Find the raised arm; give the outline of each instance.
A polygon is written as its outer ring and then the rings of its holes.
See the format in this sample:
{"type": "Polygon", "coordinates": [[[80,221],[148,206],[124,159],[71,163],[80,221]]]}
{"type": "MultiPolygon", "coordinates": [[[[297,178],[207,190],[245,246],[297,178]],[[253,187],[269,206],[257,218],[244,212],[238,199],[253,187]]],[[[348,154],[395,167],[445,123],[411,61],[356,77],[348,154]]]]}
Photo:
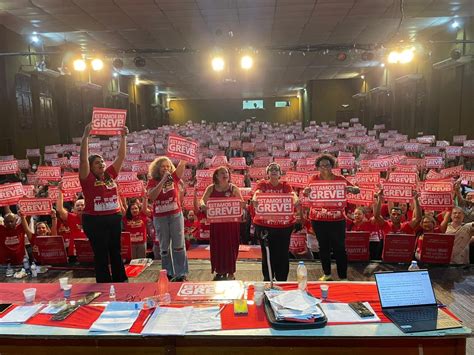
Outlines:
{"type": "Polygon", "coordinates": [[[91,128],[91,123],[89,123],[89,124],[85,126],[84,131],[81,142],[80,149],[79,173],[79,178],[81,179],[85,179],[89,174],[90,170],[88,158],[89,157],[88,148],[88,140],[91,128]]]}
{"type": "Polygon", "coordinates": [[[57,226],[57,217],[56,210],[52,209],[51,212],[51,234],[52,236],[56,236],[58,235],[57,226]]]}
{"type": "Polygon", "coordinates": [[[61,181],[58,186],[58,196],[56,202],[56,209],[62,221],[67,221],[68,213],[68,211],[64,208],[63,193],[63,185],[61,181]]]}
{"type": "Polygon", "coordinates": [[[420,224],[422,217],[422,210],[419,201],[418,196],[418,192],[415,191],[414,194],[414,208],[413,217],[410,223],[410,227],[413,229],[414,229],[420,224]]]}
{"type": "Polygon", "coordinates": [[[444,213],[444,215],[443,220],[440,225],[440,229],[442,233],[445,233],[447,229],[448,224],[450,220],[451,216],[452,209],[449,210],[444,213]]]}
{"type": "Polygon", "coordinates": [[[181,159],[177,166],[175,172],[178,178],[181,179],[184,173],[186,166],[186,161],[182,160],[181,159]]]}
{"type": "Polygon", "coordinates": [[[127,127],[125,126],[122,131],[121,138],[116,158],[112,164],[116,173],[119,173],[126,155],[126,137],[128,133],[129,132],[127,127]]]}
{"type": "Polygon", "coordinates": [[[381,215],[381,208],[383,200],[383,190],[381,189],[378,194],[377,197],[377,199],[374,206],[374,220],[376,224],[382,225],[385,221],[381,215]]]}
{"type": "Polygon", "coordinates": [[[18,216],[20,217],[21,223],[22,226],[26,234],[29,241],[31,242],[33,235],[34,232],[30,229],[29,223],[27,222],[26,217],[22,214],[21,210],[18,210],[18,216]]]}

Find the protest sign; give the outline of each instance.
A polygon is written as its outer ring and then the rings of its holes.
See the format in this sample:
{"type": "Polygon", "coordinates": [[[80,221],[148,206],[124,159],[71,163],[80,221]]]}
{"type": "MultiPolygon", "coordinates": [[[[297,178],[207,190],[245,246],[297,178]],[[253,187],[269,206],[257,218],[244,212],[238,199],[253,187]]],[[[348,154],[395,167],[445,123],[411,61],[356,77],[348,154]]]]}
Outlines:
{"type": "Polygon", "coordinates": [[[446,234],[424,233],[423,238],[422,244],[420,252],[420,261],[424,263],[437,264],[449,264],[451,260],[451,256],[455,237],[453,234],[446,234]]]}
{"type": "Polygon", "coordinates": [[[312,207],[318,207],[328,209],[335,208],[339,209],[345,207],[346,203],[346,187],[347,185],[345,181],[339,181],[322,180],[318,181],[310,182],[309,186],[311,190],[309,194],[309,201],[312,207]]]}
{"type": "Polygon", "coordinates": [[[22,184],[20,182],[16,183],[8,183],[0,185],[0,206],[7,206],[17,204],[18,200],[24,196],[24,192],[22,184]]]}
{"type": "Polygon", "coordinates": [[[367,188],[359,187],[360,191],[359,194],[355,194],[347,193],[347,202],[356,205],[370,206],[374,203],[374,198],[375,190],[371,188],[367,188]]]}
{"type": "Polygon", "coordinates": [[[168,141],[167,156],[186,161],[192,164],[197,164],[198,160],[198,143],[194,141],[175,135],[169,134],[168,141]]]}
{"type": "Polygon", "coordinates": [[[90,134],[97,135],[120,135],[123,131],[126,121],[127,110],[106,108],[100,108],[94,107],[92,114],[92,121],[91,130],[90,134]]]}
{"type": "Polygon", "coordinates": [[[283,222],[288,222],[292,218],[294,213],[293,198],[293,194],[278,194],[262,193],[258,193],[256,197],[257,205],[255,208],[255,213],[256,217],[261,217],[264,221],[283,222]]]}
{"type": "Polygon", "coordinates": [[[307,187],[309,183],[310,175],[306,173],[301,172],[297,172],[289,171],[282,177],[282,180],[287,182],[290,186],[298,188],[302,188],[307,187]]]}
{"type": "Polygon", "coordinates": [[[416,185],[416,184],[418,180],[418,174],[416,173],[407,173],[397,172],[393,172],[389,174],[388,182],[399,183],[407,184],[416,185]]]}
{"type": "Polygon", "coordinates": [[[206,204],[207,219],[211,223],[240,222],[242,217],[242,211],[241,200],[237,198],[209,198],[206,204]]]}
{"type": "Polygon", "coordinates": [[[383,262],[401,262],[408,263],[412,261],[414,252],[415,251],[416,237],[415,235],[405,234],[392,234],[390,233],[385,236],[382,257],[383,262]]]}
{"type": "Polygon", "coordinates": [[[19,171],[19,167],[18,162],[17,160],[11,160],[9,161],[0,161],[0,175],[4,175],[15,174],[19,171]]]}
{"type": "Polygon", "coordinates": [[[421,191],[419,198],[420,205],[424,210],[437,211],[445,211],[451,209],[453,206],[453,200],[451,192],[433,192],[421,191]]]}
{"type": "Polygon", "coordinates": [[[232,169],[239,170],[246,169],[248,168],[245,157],[233,157],[229,159],[229,165],[232,169]]]}
{"type": "Polygon", "coordinates": [[[47,215],[51,215],[52,205],[51,199],[47,198],[23,198],[18,201],[18,205],[21,211],[24,216],[47,215]]]}
{"type": "Polygon", "coordinates": [[[67,256],[64,241],[62,236],[37,236],[35,240],[33,248],[33,254],[36,261],[43,265],[50,265],[67,264],[67,256]]]}
{"type": "Polygon", "coordinates": [[[60,167],[40,166],[39,166],[36,172],[36,177],[41,181],[60,181],[61,179],[61,169],[60,167]]]}
{"type": "Polygon", "coordinates": [[[290,239],[290,243],[289,250],[291,254],[295,255],[305,253],[307,249],[307,239],[306,234],[302,233],[292,233],[290,239]]]}
{"type": "Polygon", "coordinates": [[[62,188],[64,192],[71,193],[78,193],[82,191],[82,188],[80,184],[79,177],[76,172],[76,175],[73,175],[63,176],[62,181],[62,188]]]}
{"type": "Polygon", "coordinates": [[[383,185],[383,190],[384,198],[388,201],[400,202],[409,203],[413,197],[413,191],[414,187],[410,184],[394,183],[385,182],[383,185]]]}
{"type": "Polygon", "coordinates": [[[136,180],[138,181],[122,182],[118,183],[118,193],[121,197],[125,197],[129,198],[134,197],[141,197],[145,194],[143,183],[141,180],[136,180]]]}
{"type": "Polygon", "coordinates": [[[345,246],[348,261],[368,261],[370,256],[369,249],[369,244],[370,232],[360,232],[346,231],[345,246]]]}

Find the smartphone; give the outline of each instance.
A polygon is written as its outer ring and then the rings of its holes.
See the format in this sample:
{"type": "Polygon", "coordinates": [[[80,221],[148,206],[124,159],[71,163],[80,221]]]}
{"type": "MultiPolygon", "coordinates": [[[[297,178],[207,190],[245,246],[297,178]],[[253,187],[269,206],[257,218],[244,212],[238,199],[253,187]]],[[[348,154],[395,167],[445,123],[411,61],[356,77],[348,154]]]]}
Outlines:
{"type": "Polygon", "coordinates": [[[374,314],[361,302],[356,302],[352,303],[349,303],[349,305],[361,318],[370,317],[374,316],[374,314]]]}
{"type": "Polygon", "coordinates": [[[12,305],[12,303],[3,303],[1,304],[0,305],[0,314],[4,312],[9,309],[12,305]]]}

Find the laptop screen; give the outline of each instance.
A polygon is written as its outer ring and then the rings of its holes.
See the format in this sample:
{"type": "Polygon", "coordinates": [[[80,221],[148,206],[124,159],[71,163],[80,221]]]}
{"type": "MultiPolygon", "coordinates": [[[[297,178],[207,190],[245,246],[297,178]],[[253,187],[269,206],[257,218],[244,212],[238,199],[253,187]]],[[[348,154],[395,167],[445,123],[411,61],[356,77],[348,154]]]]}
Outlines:
{"type": "Polygon", "coordinates": [[[391,307],[396,307],[422,305],[435,305],[436,301],[428,270],[419,270],[417,271],[387,272],[379,273],[375,273],[375,278],[380,299],[382,308],[391,307]]]}

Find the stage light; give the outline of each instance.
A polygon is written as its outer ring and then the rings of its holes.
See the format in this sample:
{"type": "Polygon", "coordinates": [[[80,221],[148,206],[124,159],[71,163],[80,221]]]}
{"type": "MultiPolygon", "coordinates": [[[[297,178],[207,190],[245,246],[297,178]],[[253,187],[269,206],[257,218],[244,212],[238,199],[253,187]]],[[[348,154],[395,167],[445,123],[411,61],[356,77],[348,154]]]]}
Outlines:
{"type": "Polygon", "coordinates": [[[345,61],[347,58],[347,54],[344,52],[339,52],[336,57],[338,61],[345,61]]]}
{"type": "Polygon", "coordinates": [[[38,37],[35,32],[31,37],[31,42],[35,44],[38,44],[40,41],[39,35],[38,37]]]}
{"type": "Polygon", "coordinates": [[[413,50],[409,49],[406,49],[402,51],[399,56],[399,61],[401,64],[405,64],[411,62],[414,58],[414,54],[413,50]]]}
{"type": "Polygon", "coordinates": [[[384,65],[386,64],[382,63],[381,62],[380,67],[384,68],[386,66],[384,65]]]}
{"type": "Polygon", "coordinates": [[[97,58],[96,58],[91,61],[92,70],[93,69],[94,71],[98,71],[102,69],[103,69],[104,65],[103,61],[101,59],[97,58]]]}
{"type": "Polygon", "coordinates": [[[457,21],[453,21],[451,25],[452,28],[455,29],[456,29],[460,28],[460,23],[457,21]]]}
{"type": "Polygon", "coordinates": [[[82,59],[76,59],[75,61],[74,59],[73,66],[74,70],[79,71],[84,71],[86,68],[86,62],[82,59]]]}
{"type": "Polygon", "coordinates": [[[136,67],[144,67],[146,66],[146,62],[145,58],[138,56],[133,59],[135,60],[133,60],[136,67]]]}
{"type": "Polygon", "coordinates": [[[363,80],[366,78],[364,77],[366,76],[362,75],[359,77],[363,80]]]}
{"type": "Polygon", "coordinates": [[[114,78],[116,78],[120,75],[116,72],[112,72],[114,73],[112,74],[114,78]]]}
{"type": "Polygon", "coordinates": [[[253,65],[253,61],[252,57],[246,55],[241,58],[241,68],[245,70],[247,70],[251,69],[253,65]]]}
{"type": "Polygon", "coordinates": [[[112,65],[113,63],[114,68],[119,69],[119,70],[123,68],[124,64],[122,59],[118,58],[116,58],[115,60],[114,58],[112,65]]]}
{"type": "Polygon", "coordinates": [[[391,51],[388,56],[387,61],[392,64],[397,63],[399,60],[400,54],[396,51],[391,51]]]}
{"type": "Polygon", "coordinates": [[[135,77],[135,85],[139,85],[140,84],[140,80],[138,75],[136,76],[135,77]]]}
{"type": "Polygon", "coordinates": [[[450,53],[450,55],[451,59],[456,60],[460,59],[462,55],[461,51],[458,49],[453,49],[450,53]]]}
{"type": "Polygon", "coordinates": [[[218,57],[214,57],[212,60],[211,64],[214,71],[221,71],[224,69],[225,63],[223,59],[224,58],[218,57]]]}

